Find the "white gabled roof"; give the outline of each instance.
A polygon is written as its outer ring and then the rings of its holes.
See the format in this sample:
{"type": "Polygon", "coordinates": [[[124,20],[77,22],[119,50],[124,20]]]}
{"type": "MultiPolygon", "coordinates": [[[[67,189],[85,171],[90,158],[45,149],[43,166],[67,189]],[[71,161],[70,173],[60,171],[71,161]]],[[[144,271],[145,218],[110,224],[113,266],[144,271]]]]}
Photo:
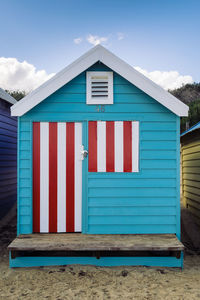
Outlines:
{"type": "Polygon", "coordinates": [[[93,48],[71,64],[58,73],[56,75],[29,94],[21,100],[11,107],[11,116],[22,116],[31,109],[53,93],[60,88],[84,71],[97,62],[100,61],[133,84],[140,89],[166,107],[174,113],[179,116],[187,116],[189,108],[182,102],[159,86],[112,53],[99,44],[93,48]]]}
{"type": "Polygon", "coordinates": [[[0,99],[4,100],[12,104],[14,104],[18,102],[11,96],[1,88],[0,89],[0,99]]]}

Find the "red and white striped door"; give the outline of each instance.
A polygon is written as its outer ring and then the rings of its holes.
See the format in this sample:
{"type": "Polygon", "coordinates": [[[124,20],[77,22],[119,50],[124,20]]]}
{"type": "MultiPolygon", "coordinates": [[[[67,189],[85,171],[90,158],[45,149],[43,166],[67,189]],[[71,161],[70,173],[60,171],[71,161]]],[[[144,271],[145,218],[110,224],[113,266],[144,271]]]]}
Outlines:
{"type": "Polygon", "coordinates": [[[89,121],[89,172],[139,172],[139,121],[89,121]]]}
{"type": "Polygon", "coordinates": [[[82,160],[81,156],[82,136],[82,123],[46,122],[35,122],[33,125],[33,232],[81,232],[82,218],[82,160]]]}

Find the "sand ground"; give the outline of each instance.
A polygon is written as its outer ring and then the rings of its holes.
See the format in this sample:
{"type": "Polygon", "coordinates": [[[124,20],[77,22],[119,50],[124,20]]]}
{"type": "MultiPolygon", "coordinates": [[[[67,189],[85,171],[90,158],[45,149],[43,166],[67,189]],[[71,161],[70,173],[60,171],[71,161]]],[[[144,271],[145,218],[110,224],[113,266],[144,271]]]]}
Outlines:
{"type": "Polygon", "coordinates": [[[6,247],[16,235],[15,218],[0,232],[0,248],[1,252],[0,263],[0,299],[55,299],[59,300],[66,299],[154,299],[200,299],[200,256],[186,254],[183,271],[177,268],[127,267],[112,267],[108,268],[89,266],[73,266],[35,268],[9,269],[8,262],[8,255],[6,247]]]}
{"type": "Polygon", "coordinates": [[[46,267],[42,268],[8,269],[8,260],[7,255],[0,261],[0,299],[80,299],[175,299],[200,299],[200,257],[192,256],[187,256],[185,260],[185,265],[184,272],[178,269],[162,268],[132,267],[119,267],[105,268],[89,266],[46,267]]]}

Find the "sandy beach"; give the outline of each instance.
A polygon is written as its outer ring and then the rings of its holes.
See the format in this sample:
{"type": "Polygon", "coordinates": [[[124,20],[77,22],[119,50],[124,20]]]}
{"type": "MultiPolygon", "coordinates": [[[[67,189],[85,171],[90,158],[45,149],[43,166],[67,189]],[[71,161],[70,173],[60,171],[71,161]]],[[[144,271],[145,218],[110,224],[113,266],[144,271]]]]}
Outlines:
{"type": "Polygon", "coordinates": [[[8,225],[4,227],[0,234],[0,246],[1,250],[0,267],[0,299],[55,299],[59,300],[66,299],[158,299],[200,299],[200,256],[186,254],[185,258],[183,271],[177,268],[143,267],[112,267],[108,268],[89,266],[81,266],[77,265],[67,266],[31,268],[13,269],[9,269],[7,246],[11,240],[15,237],[16,232],[15,223],[15,218],[8,225]]]}
{"type": "Polygon", "coordinates": [[[132,267],[120,267],[104,268],[89,266],[76,266],[33,268],[19,269],[9,269],[8,264],[8,258],[6,254],[0,262],[0,299],[93,299],[200,299],[200,257],[194,256],[187,256],[185,260],[185,265],[184,272],[178,269],[162,268],[132,267]]]}

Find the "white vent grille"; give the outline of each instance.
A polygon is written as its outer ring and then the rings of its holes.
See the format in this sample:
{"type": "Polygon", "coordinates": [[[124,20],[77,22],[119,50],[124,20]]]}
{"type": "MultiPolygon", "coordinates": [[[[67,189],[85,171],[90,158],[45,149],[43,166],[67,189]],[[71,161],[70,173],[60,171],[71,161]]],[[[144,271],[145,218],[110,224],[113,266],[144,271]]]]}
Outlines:
{"type": "Polygon", "coordinates": [[[108,76],[91,76],[91,96],[94,97],[108,97],[108,76]]]}
{"type": "Polygon", "coordinates": [[[87,72],[87,104],[112,104],[113,102],[113,73],[111,72],[87,72]]]}

